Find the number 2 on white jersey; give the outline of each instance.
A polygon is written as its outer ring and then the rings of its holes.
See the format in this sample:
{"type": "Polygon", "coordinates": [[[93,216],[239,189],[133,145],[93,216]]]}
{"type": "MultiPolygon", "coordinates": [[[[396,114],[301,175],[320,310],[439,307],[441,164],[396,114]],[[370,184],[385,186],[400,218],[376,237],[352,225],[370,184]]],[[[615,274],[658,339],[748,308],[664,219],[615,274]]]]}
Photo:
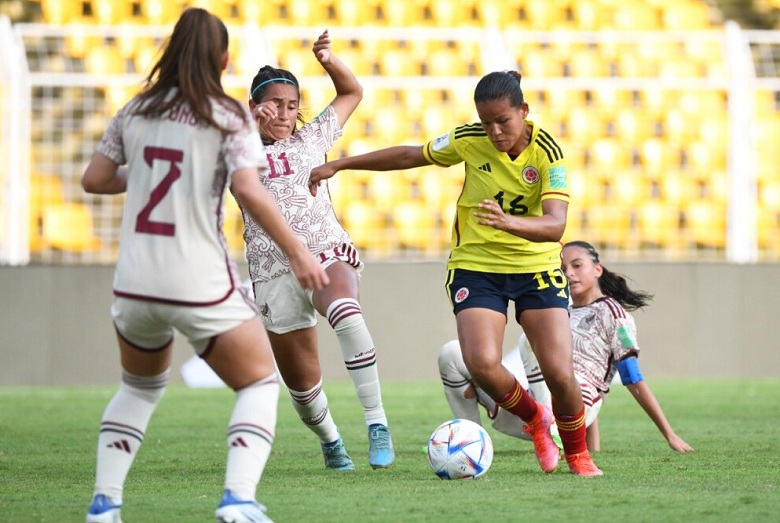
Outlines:
{"type": "Polygon", "coordinates": [[[135,232],[167,236],[175,236],[175,224],[171,223],[151,221],[150,216],[155,207],[164,199],[174,182],[180,178],[181,172],[177,163],[183,161],[183,152],[179,150],[148,146],[144,148],[144,160],[148,166],[152,167],[155,160],[169,161],[170,169],[162,180],[152,191],[148,202],[137,216],[136,221],[135,232]]]}

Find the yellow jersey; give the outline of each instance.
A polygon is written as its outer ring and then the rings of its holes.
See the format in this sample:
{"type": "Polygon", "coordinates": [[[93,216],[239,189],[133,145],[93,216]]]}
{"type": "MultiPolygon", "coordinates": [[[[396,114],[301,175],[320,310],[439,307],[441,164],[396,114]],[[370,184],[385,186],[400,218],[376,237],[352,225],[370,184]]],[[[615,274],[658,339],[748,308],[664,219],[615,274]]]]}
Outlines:
{"type": "Polygon", "coordinates": [[[479,210],[478,205],[484,199],[494,199],[508,215],[537,217],[542,215],[542,201],[549,199],[569,200],[568,176],[561,147],[549,133],[526,120],[533,131],[529,146],[514,160],[506,153],[496,150],[480,123],[459,126],[427,143],[422,151],[429,162],[446,167],[465,162],[465,179],[463,189],[457,203],[457,212],[452,229],[451,252],[448,262],[448,269],[461,269],[493,273],[532,273],[554,269],[560,266],[561,243],[557,242],[533,242],[486,225],[479,225],[473,213],[479,210]]]}

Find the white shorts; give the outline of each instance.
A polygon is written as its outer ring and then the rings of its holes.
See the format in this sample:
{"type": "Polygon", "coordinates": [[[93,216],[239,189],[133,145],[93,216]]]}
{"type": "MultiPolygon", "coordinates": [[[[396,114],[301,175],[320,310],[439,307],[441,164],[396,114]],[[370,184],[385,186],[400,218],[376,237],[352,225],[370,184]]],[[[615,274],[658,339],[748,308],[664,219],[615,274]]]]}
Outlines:
{"type": "MultiPolygon", "coordinates": [[[[289,271],[267,282],[254,282],[253,287],[256,303],[260,311],[261,318],[268,331],[277,334],[283,334],[293,331],[312,327],[317,324],[317,313],[312,300],[313,291],[302,288],[293,272],[289,271]]],[[[362,272],[363,264],[359,259],[356,249],[351,245],[347,249],[343,247],[322,253],[317,256],[324,269],[340,260],[351,265],[357,270],[358,274],[362,272]]]]}
{"type": "Polygon", "coordinates": [[[111,312],[117,332],[130,343],[140,348],[150,350],[161,349],[173,339],[176,330],[182,333],[192,345],[197,353],[201,354],[215,336],[231,330],[244,322],[257,317],[258,311],[244,287],[238,287],[227,299],[213,306],[184,306],[132,299],[115,297],[111,308],[111,312]]]}

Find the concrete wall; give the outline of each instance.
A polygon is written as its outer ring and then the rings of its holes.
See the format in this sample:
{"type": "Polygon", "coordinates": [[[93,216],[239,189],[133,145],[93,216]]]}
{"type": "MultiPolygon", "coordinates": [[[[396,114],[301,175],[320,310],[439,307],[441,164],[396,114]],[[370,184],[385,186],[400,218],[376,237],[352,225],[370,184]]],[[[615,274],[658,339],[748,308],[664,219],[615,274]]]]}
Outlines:
{"type": "MultiPolygon", "coordinates": [[[[643,371],[647,379],[681,377],[780,377],[780,330],[779,265],[766,265],[611,263],[609,269],[628,275],[635,285],[656,295],[650,307],[636,313],[643,371]]],[[[0,267],[0,385],[49,385],[117,383],[119,375],[118,352],[110,317],[112,267],[33,266],[29,267],[0,267]]],[[[400,263],[369,262],[363,274],[361,302],[378,351],[380,375],[387,380],[437,379],[436,356],[440,344],[455,337],[454,322],[443,287],[445,267],[443,262],[400,263]]],[[[320,322],[321,353],[325,379],[348,379],[336,341],[326,322],[320,322]]],[[[190,345],[180,336],[176,348],[174,381],[182,381],[177,368],[193,354],[190,345]]],[[[510,319],[504,349],[510,350],[521,330],[510,319]]]]}

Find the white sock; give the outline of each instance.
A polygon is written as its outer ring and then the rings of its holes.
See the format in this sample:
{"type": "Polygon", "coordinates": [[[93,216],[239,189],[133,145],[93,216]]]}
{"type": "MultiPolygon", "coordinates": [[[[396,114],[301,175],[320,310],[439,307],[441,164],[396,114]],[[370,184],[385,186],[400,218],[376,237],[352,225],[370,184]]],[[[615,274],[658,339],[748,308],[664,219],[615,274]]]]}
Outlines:
{"type": "Polygon", "coordinates": [[[270,376],[241,389],[236,392],[236,403],[229,423],[227,439],[228,450],[225,480],[225,489],[231,490],[239,499],[254,500],[257,487],[270,454],[275,434],[279,392],[278,378],[275,373],[270,376]]]}
{"type": "Polygon", "coordinates": [[[322,380],[320,379],[316,386],[306,391],[296,391],[289,389],[290,394],[293,406],[303,423],[318,436],[323,443],[330,443],[338,439],[339,433],[336,425],[329,411],[327,396],[322,389],[322,380]]]}
{"type": "Polygon", "coordinates": [[[134,376],[124,371],[119,389],[107,406],[103,415],[98,440],[95,494],[104,494],[116,502],[121,503],[125,480],[143,440],[148,423],[165,390],[169,376],[169,369],[160,375],[149,377],[134,376]]]}
{"type": "Polygon", "coordinates": [[[388,425],[382,401],[374,344],[363,317],[360,305],[355,299],[344,298],[332,302],[326,312],[326,316],[336,335],[343,355],[345,365],[349,373],[364,411],[364,415],[367,426],[377,423],[388,425]]]}
{"type": "Polygon", "coordinates": [[[481,420],[477,396],[470,398],[465,398],[465,391],[471,387],[479,391],[472,383],[470,374],[467,369],[463,360],[458,340],[452,340],[441,347],[439,354],[438,363],[441,380],[444,387],[445,397],[455,418],[467,419],[481,425],[481,420]]]}

